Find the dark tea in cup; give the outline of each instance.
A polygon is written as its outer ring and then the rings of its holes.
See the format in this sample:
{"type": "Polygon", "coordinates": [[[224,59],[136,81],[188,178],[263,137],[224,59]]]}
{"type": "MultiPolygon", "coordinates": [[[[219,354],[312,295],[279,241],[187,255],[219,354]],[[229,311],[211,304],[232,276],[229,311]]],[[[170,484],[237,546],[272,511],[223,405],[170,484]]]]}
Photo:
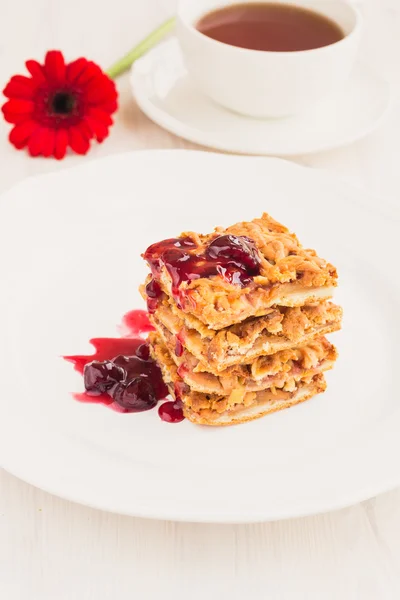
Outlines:
{"type": "Polygon", "coordinates": [[[233,4],[212,11],[206,14],[197,21],[196,28],[203,34],[217,41],[237,47],[261,51],[288,52],[309,50],[319,48],[333,44],[344,38],[345,34],[337,23],[324,15],[313,10],[291,4],[266,2],[264,3],[251,3],[233,4]]]}

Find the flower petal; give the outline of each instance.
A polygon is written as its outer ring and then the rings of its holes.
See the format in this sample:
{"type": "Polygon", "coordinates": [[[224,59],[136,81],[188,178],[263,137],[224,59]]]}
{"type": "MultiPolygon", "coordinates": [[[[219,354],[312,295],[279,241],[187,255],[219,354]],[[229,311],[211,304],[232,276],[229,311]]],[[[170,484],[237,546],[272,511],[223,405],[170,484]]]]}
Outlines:
{"type": "Polygon", "coordinates": [[[31,156],[35,157],[42,153],[43,141],[43,128],[39,126],[31,135],[28,144],[28,149],[31,156]]]}
{"type": "Polygon", "coordinates": [[[42,141],[41,152],[44,157],[48,157],[52,155],[54,150],[55,144],[55,137],[56,133],[54,129],[48,128],[42,128],[42,141]]]}
{"type": "Polygon", "coordinates": [[[113,101],[106,102],[104,103],[100,103],[96,105],[97,107],[98,108],[109,114],[113,113],[117,110],[118,106],[117,100],[113,100],[113,101]]]}
{"type": "Polygon", "coordinates": [[[47,76],[52,82],[59,83],[64,83],[66,76],[66,70],[65,63],[63,55],[60,51],[56,50],[52,50],[47,52],[45,59],[45,71],[47,76]]]}
{"type": "Polygon", "coordinates": [[[34,131],[38,128],[38,124],[34,120],[29,120],[17,125],[11,130],[9,135],[9,139],[12,144],[18,149],[24,148],[27,144],[30,137],[34,131]]]}
{"type": "Polygon", "coordinates": [[[25,63],[29,72],[32,76],[37,82],[39,84],[44,82],[45,80],[45,75],[43,66],[35,60],[29,60],[25,63]]]}
{"type": "Polygon", "coordinates": [[[5,120],[11,123],[19,123],[28,119],[33,112],[35,106],[33,102],[28,100],[22,99],[13,98],[8,101],[2,106],[2,110],[4,115],[5,120]]]}
{"type": "Polygon", "coordinates": [[[87,115],[93,119],[100,122],[108,127],[109,126],[113,124],[113,121],[110,115],[99,107],[89,107],[87,111],[87,115]]]}
{"type": "Polygon", "coordinates": [[[99,121],[91,118],[92,117],[86,116],[85,121],[93,133],[99,143],[101,143],[109,134],[108,127],[99,121]]]}
{"type": "Polygon", "coordinates": [[[11,98],[32,99],[33,93],[37,87],[37,83],[31,78],[26,77],[21,75],[14,75],[7,84],[3,91],[3,93],[6,97],[11,98]]]}
{"type": "Polygon", "coordinates": [[[66,153],[68,142],[68,131],[65,129],[60,129],[55,132],[54,156],[58,160],[63,159],[66,153]]]}
{"type": "Polygon", "coordinates": [[[93,61],[88,61],[86,67],[75,79],[75,83],[83,87],[89,82],[96,77],[102,77],[103,75],[102,71],[99,66],[92,62],[93,61]]]}
{"type": "Polygon", "coordinates": [[[89,140],[90,140],[95,137],[95,135],[91,128],[89,126],[86,120],[86,118],[79,123],[79,128],[82,134],[89,140]]]}
{"type": "Polygon", "coordinates": [[[85,91],[87,100],[91,104],[98,104],[104,102],[109,102],[115,101],[117,94],[114,82],[105,77],[95,79],[91,81],[85,91]]]}
{"type": "Polygon", "coordinates": [[[85,58],[81,57],[72,62],[67,65],[66,70],[66,78],[70,83],[74,83],[76,79],[86,67],[88,62],[85,58]]]}
{"type": "Polygon", "coordinates": [[[84,155],[88,152],[90,145],[88,138],[82,133],[78,126],[70,128],[68,133],[69,141],[70,146],[75,153],[84,155]]]}

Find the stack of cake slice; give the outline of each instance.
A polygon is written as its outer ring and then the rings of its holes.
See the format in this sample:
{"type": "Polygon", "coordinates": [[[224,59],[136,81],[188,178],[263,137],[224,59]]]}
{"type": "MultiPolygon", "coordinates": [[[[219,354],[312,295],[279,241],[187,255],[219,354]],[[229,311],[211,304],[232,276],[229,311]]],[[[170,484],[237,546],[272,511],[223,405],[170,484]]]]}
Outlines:
{"type": "Polygon", "coordinates": [[[165,381],[175,399],[182,402],[185,416],[196,424],[225,425],[247,421],[301,402],[326,389],[323,373],[332,368],[337,356],[336,349],[324,336],[341,328],[342,309],[329,301],[337,282],[336,269],[311,250],[304,249],[295,236],[265,213],[260,219],[237,224],[227,229],[217,229],[210,235],[199,235],[191,232],[151,245],[143,255],[152,271],[141,291],[147,302],[151,320],[156,330],[149,338],[152,356],[161,367],[165,381]]]}

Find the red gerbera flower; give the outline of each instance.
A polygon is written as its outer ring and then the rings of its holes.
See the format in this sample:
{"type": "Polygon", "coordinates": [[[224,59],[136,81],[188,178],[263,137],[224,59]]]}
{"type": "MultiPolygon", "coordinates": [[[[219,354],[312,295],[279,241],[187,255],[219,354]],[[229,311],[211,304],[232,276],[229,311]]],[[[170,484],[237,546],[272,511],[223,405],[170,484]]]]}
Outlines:
{"type": "Polygon", "coordinates": [[[15,125],[8,136],[11,142],[18,150],[26,147],[32,156],[53,156],[57,159],[62,159],[65,155],[68,146],[77,154],[86,154],[94,137],[100,143],[109,135],[109,128],[113,122],[111,116],[117,108],[117,94],[114,82],[94,63],[82,57],[66,65],[61,52],[53,50],[46,53],[44,66],[34,60],[29,60],[25,63],[31,77],[16,75],[11,78],[2,93],[9,99],[2,107],[5,119],[15,125]]]}

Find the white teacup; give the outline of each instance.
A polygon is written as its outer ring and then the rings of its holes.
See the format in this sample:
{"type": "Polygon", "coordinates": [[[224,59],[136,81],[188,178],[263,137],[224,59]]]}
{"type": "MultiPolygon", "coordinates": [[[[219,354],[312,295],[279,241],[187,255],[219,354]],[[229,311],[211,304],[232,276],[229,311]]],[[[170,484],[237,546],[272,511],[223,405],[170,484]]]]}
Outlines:
{"type": "Polygon", "coordinates": [[[355,7],[342,0],[284,0],[280,1],[314,10],[328,17],[337,23],[345,33],[345,38],[333,44],[312,50],[285,52],[262,51],[240,48],[216,41],[199,32],[196,27],[199,18],[211,10],[236,3],[252,2],[256,0],[180,0],[177,18],[177,32],[187,69],[199,89],[217,103],[236,112],[255,117],[280,117],[295,114],[311,108],[324,98],[336,91],[345,82],[353,67],[358,49],[362,22],[361,15],[355,7]]]}

